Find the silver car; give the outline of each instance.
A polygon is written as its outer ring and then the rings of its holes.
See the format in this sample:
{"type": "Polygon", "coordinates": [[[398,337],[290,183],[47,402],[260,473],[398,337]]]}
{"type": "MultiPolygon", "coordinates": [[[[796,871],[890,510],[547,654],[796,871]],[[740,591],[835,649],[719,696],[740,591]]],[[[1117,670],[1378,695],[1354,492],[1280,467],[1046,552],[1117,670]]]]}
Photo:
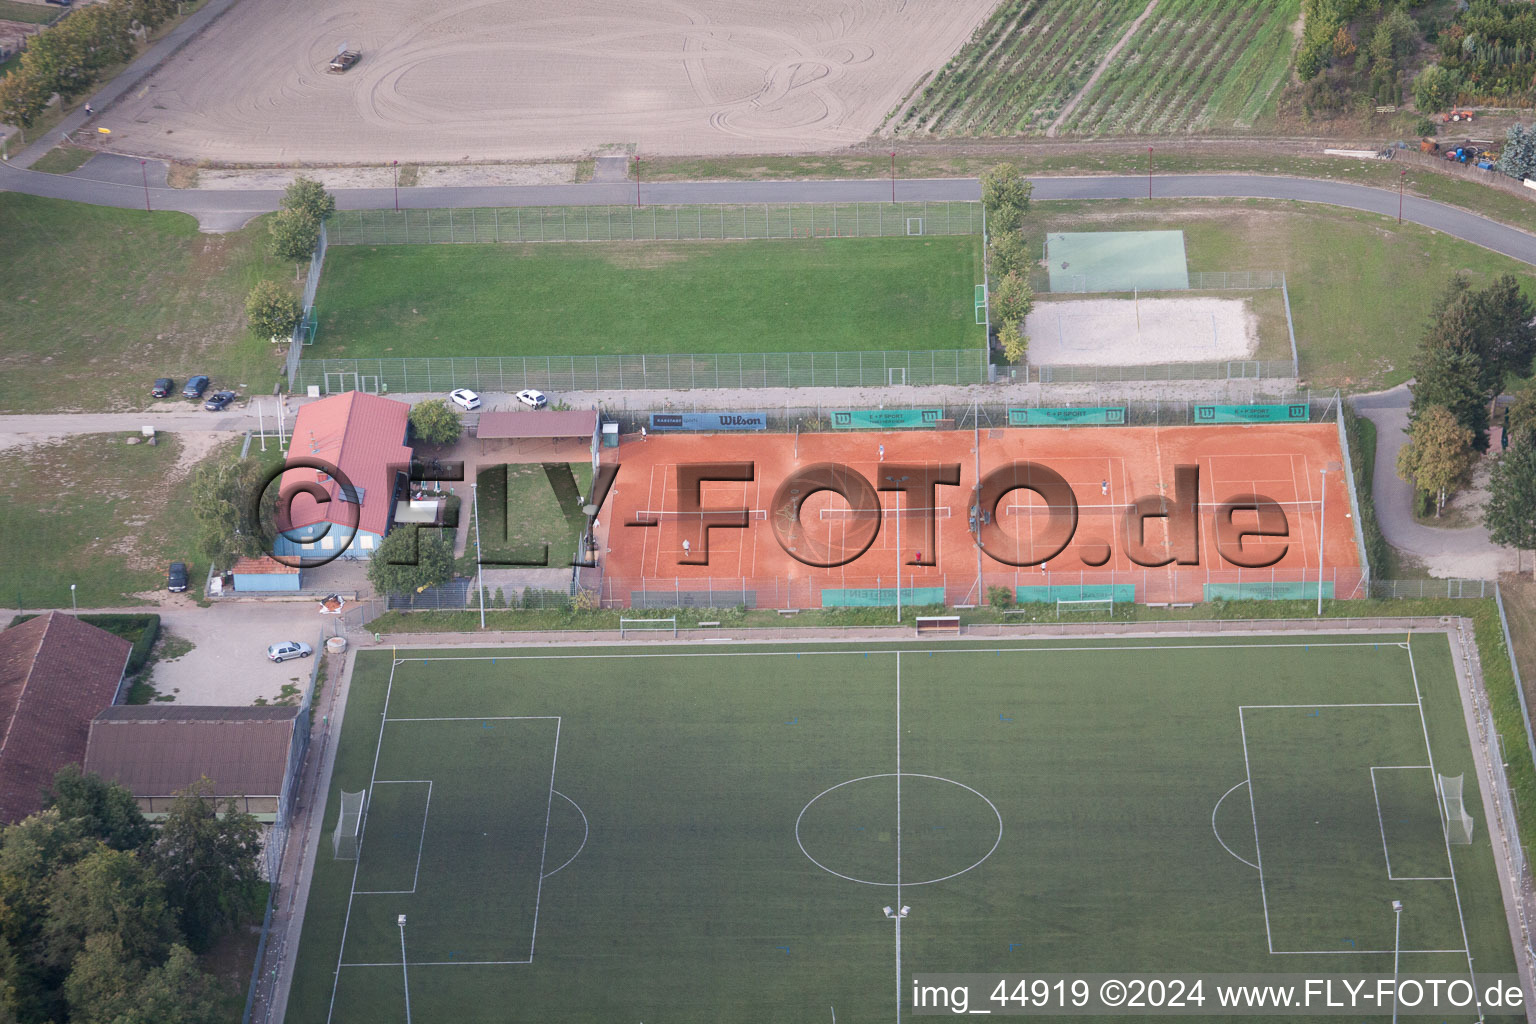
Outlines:
{"type": "Polygon", "coordinates": [[[294,658],[308,658],[312,652],[311,646],[305,643],[293,641],[285,641],[270,645],[267,650],[267,656],[270,661],[279,663],[294,658]]]}

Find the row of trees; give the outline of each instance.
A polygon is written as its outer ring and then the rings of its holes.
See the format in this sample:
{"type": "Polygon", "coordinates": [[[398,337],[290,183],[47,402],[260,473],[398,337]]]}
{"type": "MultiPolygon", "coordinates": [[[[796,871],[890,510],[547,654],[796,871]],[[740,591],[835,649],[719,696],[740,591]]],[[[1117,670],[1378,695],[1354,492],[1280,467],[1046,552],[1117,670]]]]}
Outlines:
{"type": "MultiPolygon", "coordinates": [[[[323,222],[335,212],[335,198],[317,181],[300,175],[287,187],[278,212],[269,223],[269,250],[274,259],[294,262],[297,266],[296,277],[302,277],[304,263],[315,250],[323,222]]],[[[253,287],[246,300],[247,322],[256,335],[278,342],[288,339],[303,313],[301,303],[291,288],[277,282],[263,279],[253,287]]]]}
{"type": "Polygon", "coordinates": [[[127,790],[70,767],[55,776],[48,809],[0,831],[0,1021],[17,1024],[212,1024],[222,1016],[216,980],[200,970],[195,956],[257,913],[263,886],[258,870],[260,827],[252,817],[208,799],[206,783],[180,795],[159,828],[147,823],[127,790]]]}
{"type": "Polygon", "coordinates": [[[1029,207],[1033,185],[1014,164],[1004,163],[991,168],[981,174],[982,203],[986,214],[989,239],[988,262],[990,277],[998,282],[995,288],[988,282],[989,299],[1000,348],[1009,362],[1017,363],[1023,360],[1027,352],[1028,339],[1023,332],[1023,323],[1033,306],[1034,294],[1027,278],[1031,260],[1022,233],[1022,224],[1029,207]]]}
{"type": "Polygon", "coordinates": [[[12,123],[26,129],[33,126],[56,94],[66,103],[90,91],[112,66],[128,62],[135,54],[135,42],[177,15],[178,0],[108,0],[79,9],[31,38],[18,66],[0,79],[0,122],[12,123]]]}
{"type": "MultiPolygon", "coordinates": [[[[1478,454],[1488,448],[1489,408],[1509,375],[1528,376],[1536,350],[1536,306],[1523,296],[1513,275],[1502,275],[1486,288],[1474,289],[1463,275],[1455,275],[1433,306],[1430,323],[1415,357],[1408,443],[1399,451],[1398,475],[1431,496],[1438,517],[1451,493],[1468,477],[1478,454]]],[[[1536,427],[1536,400],[1519,409],[1515,424],[1526,418],[1536,427]]]]}
{"type": "Polygon", "coordinates": [[[1536,97],[1536,7],[1526,3],[1474,0],[1438,33],[1438,64],[1424,70],[1415,84],[1415,95],[1422,111],[1442,110],[1462,100],[1517,106],[1528,106],[1536,97]]]}

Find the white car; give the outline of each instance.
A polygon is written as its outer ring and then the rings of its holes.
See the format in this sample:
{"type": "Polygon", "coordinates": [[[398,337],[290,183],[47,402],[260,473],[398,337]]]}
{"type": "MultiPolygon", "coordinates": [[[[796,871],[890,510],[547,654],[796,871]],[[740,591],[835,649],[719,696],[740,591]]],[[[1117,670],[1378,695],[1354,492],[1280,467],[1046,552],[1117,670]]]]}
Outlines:
{"type": "Polygon", "coordinates": [[[306,658],[311,655],[312,649],[309,644],[293,641],[285,641],[270,645],[267,650],[267,656],[270,661],[279,663],[294,658],[306,658]]]}
{"type": "Polygon", "coordinates": [[[525,389],[517,393],[515,397],[520,402],[534,409],[539,409],[544,407],[548,404],[547,397],[541,392],[535,389],[525,389]]]}
{"type": "Polygon", "coordinates": [[[481,400],[478,394],[472,390],[460,388],[450,392],[450,398],[453,403],[467,411],[475,410],[481,408],[481,400]]]}

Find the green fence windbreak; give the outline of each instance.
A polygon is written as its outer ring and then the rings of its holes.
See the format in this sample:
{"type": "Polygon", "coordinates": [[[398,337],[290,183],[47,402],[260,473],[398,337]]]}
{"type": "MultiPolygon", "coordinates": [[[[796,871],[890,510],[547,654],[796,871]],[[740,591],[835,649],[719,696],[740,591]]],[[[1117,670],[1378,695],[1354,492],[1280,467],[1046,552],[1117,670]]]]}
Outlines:
{"type": "Polygon", "coordinates": [[[1309,405],[1305,402],[1275,404],[1247,405],[1197,404],[1194,408],[1194,422],[1198,424],[1211,423],[1264,423],[1309,422],[1309,405]]]}
{"type": "MultiPolygon", "coordinates": [[[[895,606],[897,602],[897,588],[874,588],[823,589],[820,593],[822,607],[876,607],[895,606]]],[[[914,606],[931,605],[943,605],[945,601],[945,587],[900,587],[901,604],[914,606]]]]}
{"type": "MultiPolygon", "coordinates": [[[[1316,600],[1318,593],[1318,583],[1297,581],[1286,582],[1272,581],[1237,583],[1208,583],[1204,585],[1204,600],[1316,600]]],[[[1334,582],[1324,582],[1322,594],[1325,599],[1334,598],[1334,582]]]]}
{"type": "Polygon", "coordinates": [[[943,416],[943,408],[839,410],[831,412],[831,425],[837,429],[884,429],[933,427],[943,416]]]}
{"type": "Polygon", "coordinates": [[[1116,602],[1133,602],[1135,598],[1135,584],[1083,584],[1079,585],[1023,585],[1015,587],[1015,598],[1018,603],[1054,603],[1059,600],[1112,600],[1116,602]]]}
{"type": "Polygon", "coordinates": [[[1016,407],[1007,409],[1008,426],[1058,425],[1063,426],[1106,425],[1125,425],[1125,406],[1103,407],[1030,408],[1016,407]]]}

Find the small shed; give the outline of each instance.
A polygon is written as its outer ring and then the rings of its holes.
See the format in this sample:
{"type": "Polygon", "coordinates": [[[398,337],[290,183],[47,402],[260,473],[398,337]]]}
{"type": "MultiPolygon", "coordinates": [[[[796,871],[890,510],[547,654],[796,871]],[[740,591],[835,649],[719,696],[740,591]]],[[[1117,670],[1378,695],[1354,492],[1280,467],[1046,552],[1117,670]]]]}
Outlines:
{"type": "Polygon", "coordinates": [[[593,459],[598,443],[598,415],[595,410],[537,411],[489,411],[481,414],[476,431],[482,454],[494,454],[508,462],[575,462],[593,459]]]}
{"type": "Polygon", "coordinates": [[[233,580],[232,587],[237,592],[295,592],[301,589],[302,581],[301,569],[297,566],[289,566],[266,554],[256,558],[240,558],[229,571],[233,580]]]}
{"type": "Polygon", "coordinates": [[[108,707],[92,719],[84,757],[84,769],[127,787],[146,816],[157,817],[167,812],[177,793],[207,777],[218,800],[234,799],[238,808],[265,822],[286,823],[308,741],[309,725],[307,707],[169,707],[151,704],[108,707]]]}

